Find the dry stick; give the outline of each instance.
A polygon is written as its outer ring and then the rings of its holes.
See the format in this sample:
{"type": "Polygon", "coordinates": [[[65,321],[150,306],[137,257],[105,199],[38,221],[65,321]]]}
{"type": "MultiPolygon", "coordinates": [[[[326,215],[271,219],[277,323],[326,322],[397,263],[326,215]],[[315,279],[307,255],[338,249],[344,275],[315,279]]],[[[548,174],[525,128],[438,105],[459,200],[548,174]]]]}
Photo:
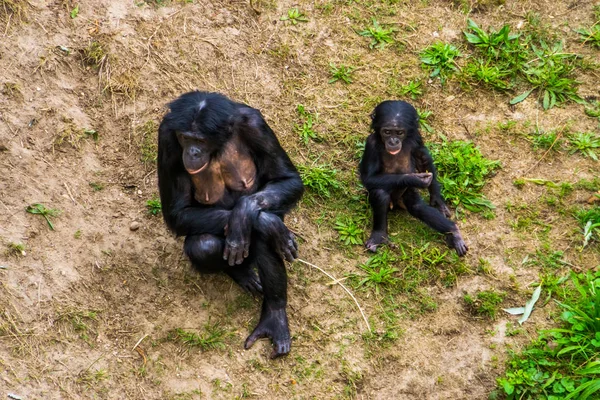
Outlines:
{"type": "Polygon", "coordinates": [[[552,149],[561,136],[563,132],[563,130],[561,130],[551,145],[548,149],[536,163],[526,171],[525,172],[523,175],[526,175],[537,166],[552,149]]]}
{"type": "Polygon", "coordinates": [[[316,269],[320,271],[331,279],[335,283],[341,286],[350,296],[354,301],[362,316],[369,331],[372,332],[370,325],[360,305],[355,297],[346,286],[345,286],[337,279],[327,272],[321,268],[298,257],[296,260],[316,269]]]}

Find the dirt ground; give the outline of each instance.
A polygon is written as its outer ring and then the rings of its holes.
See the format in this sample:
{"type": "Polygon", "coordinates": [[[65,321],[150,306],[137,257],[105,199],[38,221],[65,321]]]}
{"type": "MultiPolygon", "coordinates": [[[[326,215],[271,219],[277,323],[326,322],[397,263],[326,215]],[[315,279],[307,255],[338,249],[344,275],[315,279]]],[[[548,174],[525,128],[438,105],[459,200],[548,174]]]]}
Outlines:
{"type": "MultiPolygon", "coordinates": [[[[530,341],[538,329],[554,324],[551,304],[536,309],[520,335],[506,335],[507,323],[515,320],[502,314],[495,321],[475,317],[464,307],[463,294],[493,288],[509,293],[503,307],[524,305],[540,272],[522,261],[542,244],[541,228],[514,229],[517,216],[507,204],[538,204],[547,195],[548,187],[529,184],[519,190],[512,182],[520,177],[570,182],[598,177],[598,163],[576,154],[535,152],[523,135],[537,125],[548,129],[568,125],[572,131],[598,131],[597,121],[584,115],[582,105],[571,104],[544,112],[532,97],[512,108],[506,95],[429,82],[424,96],[414,104],[433,111],[432,128],[451,139],[473,140],[487,158],[501,161],[503,167],[485,188],[485,194],[497,207],[494,220],[467,214],[459,223],[471,250],[465,261],[470,270],[449,287],[433,282],[421,288],[437,304],[428,312],[410,314],[401,307],[396,310],[399,337],[390,346],[365,339],[365,325],[352,300],[323,274],[298,262],[289,267],[289,315],[294,348],[288,358],[269,360],[270,344],[264,340],[245,352],[242,343],[257,321],[261,301],[249,297],[224,276],[198,276],[182,254],[182,242],[167,231],[160,216],[149,215],[146,202],[157,196],[156,169],[151,159],[156,140],[156,128],[170,100],[191,89],[218,91],[261,110],[296,164],[309,164],[316,154],[356,181],[353,136],[367,136],[370,110],[378,101],[395,97],[387,85],[391,76],[403,83],[423,74],[417,52],[440,38],[466,47],[462,34],[469,16],[483,26],[522,25],[527,11],[538,12],[542,21],[566,39],[566,48],[599,63],[598,51],[580,43],[572,29],[593,24],[592,1],[508,1],[501,7],[489,4],[468,16],[463,9],[470,2],[434,1],[197,1],[87,0],[79,3],[66,0],[0,0],[0,333],[0,396],[27,399],[163,399],[232,398],[485,399],[495,387],[508,351],[530,341]],[[368,40],[354,32],[373,16],[400,28],[396,36],[402,46],[381,51],[368,49],[368,40]],[[200,330],[215,323],[227,331],[224,347],[204,350],[173,340],[173,329],[200,330]],[[297,103],[319,114],[318,132],[325,140],[308,150],[295,131],[297,103]],[[357,66],[352,85],[328,84],[331,62],[357,66]],[[33,202],[60,210],[52,231],[42,217],[24,211],[33,202]],[[279,19],[292,7],[303,9],[309,21],[295,25],[279,19]],[[490,264],[487,273],[477,272],[483,260],[490,264]],[[509,130],[498,128],[505,121],[516,121],[509,130]],[[14,251],[14,244],[24,244],[23,251],[14,251]],[[103,52],[90,52],[96,42],[103,52]]],[[[326,207],[304,200],[286,221],[301,237],[300,257],[341,278],[355,272],[368,256],[360,247],[341,247],[326,207]]],[[[537,217],[551,228],[548,234],[553,250],[562,251],[571,268],[580,270],[600,265],[597,243],[581,250],[582,234],[574,217],[544,208],[537,217]]],[[[357,299],[369,317],[383,309],[376,290],[356,290],[357,299]]],[[[579,76],[581,96],[600,96],[597,71],[591,70],[579,76]]],[[[584,204],[590,193],[575,191],[566,198],[571,204],[584,204]]],[[[379,319],[372,319],[374,331],[381,329],[379,319]]],[[[433,245],[445,250],[438,236],[433,245]]]]}

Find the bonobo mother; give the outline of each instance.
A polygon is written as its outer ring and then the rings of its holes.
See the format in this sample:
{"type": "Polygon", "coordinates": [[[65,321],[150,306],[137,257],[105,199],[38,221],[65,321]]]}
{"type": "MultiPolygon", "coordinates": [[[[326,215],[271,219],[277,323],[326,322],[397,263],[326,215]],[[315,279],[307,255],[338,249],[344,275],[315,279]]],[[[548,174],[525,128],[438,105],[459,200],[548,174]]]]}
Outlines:
{"type": "Polygon", "coordinates": [[[273,341],[273,358],[289,353],[291,344],[286,308],[287,300],[287,278],[284,260],[292,261],[297,255],[297,245],[292,234],[283,222],[283,218],[299,200],[303,193],[302,181],[296,169],[259,111],[246,105],[235,102],[218,93],[195,91],[183,95],[169,105],[170,111],[164,118],[159,129],[158,160],[158,181],[163,214],[167,226],[179,236],[185,236],[184,251],[199,272],[224,272],[243,288],[254,294],[262,293],[264,297],[260,321],[245,343],[245,349],[250,348],[257,339],[267,337],[273,341]]]}

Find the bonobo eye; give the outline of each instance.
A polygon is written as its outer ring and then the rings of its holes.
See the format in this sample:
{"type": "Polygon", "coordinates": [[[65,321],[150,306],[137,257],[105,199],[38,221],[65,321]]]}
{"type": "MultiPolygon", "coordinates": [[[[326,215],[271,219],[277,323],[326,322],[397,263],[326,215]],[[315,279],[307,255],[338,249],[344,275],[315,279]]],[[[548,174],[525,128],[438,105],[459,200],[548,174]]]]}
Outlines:
{"type": "Polygon", "coordinates": [[[383,129],[382,132],[382,133],[384,136],[388,136],[391,135],[391,131],[387,129],[383,129]]]}
{"type": "Polygon", "coordinates": [[[398,135],[400,136],[404,136],[406,135],[406,131],[402,129],[400,131],[399,129],[398,135]]]}

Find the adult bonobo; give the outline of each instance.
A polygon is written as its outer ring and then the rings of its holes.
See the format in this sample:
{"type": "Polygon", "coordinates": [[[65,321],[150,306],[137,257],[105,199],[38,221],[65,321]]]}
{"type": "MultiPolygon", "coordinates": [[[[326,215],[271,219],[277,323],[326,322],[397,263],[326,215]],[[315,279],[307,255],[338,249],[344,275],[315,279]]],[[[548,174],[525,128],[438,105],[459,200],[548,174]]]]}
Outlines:
{"type": "Polygon", "coordinates": [[[179,236],[185,236],[184,250],[195,268],[202,272],[224,272],[243,288],[254,294],[262,293],[264,296],[260,321],[245,343],[245,348],[250,348],[257,339],[267,337],[273,340],[273,357],[284,355],[290,351],[291,342],[286,311],[287,297],[287,278],[284,260],[292,261],[297,255],[297,246],[293,236],[283,222],[284,215],[300,200],[304,189],[299,174],[259,111],[246,105],[234,102],[220,94],[195,91],[183,95],[169,105],[170,111],[164,118],[159,129],[158,160],[158,181],[163,214],[167,226],[179,236]]]}
{"type": "Polygon", "coordinates": [[[359,166],[361,181],[369,193],[369,200],[373,210],[373,230],[366,244],[367,249],[374,252],[380,244],[388,241],[387,232],[387,211],[394,206],[403,208],[435,230],[445,234],[448,246],[455,249],[459,256],[464,256],[468,249],[455,223],[448,219],[450,212],[440,193],[440,186],[436,178],[436,170],[431,156],[424,144],[418,129],[419,118],[415,108],[408,103],[401,101],[384,101],[377,106],[372,114],[372,133],[367,139],[364,154],[359,166]],[[430,197],[429,205],[424,202],[417,190],[428,188],[430,197]]]}

